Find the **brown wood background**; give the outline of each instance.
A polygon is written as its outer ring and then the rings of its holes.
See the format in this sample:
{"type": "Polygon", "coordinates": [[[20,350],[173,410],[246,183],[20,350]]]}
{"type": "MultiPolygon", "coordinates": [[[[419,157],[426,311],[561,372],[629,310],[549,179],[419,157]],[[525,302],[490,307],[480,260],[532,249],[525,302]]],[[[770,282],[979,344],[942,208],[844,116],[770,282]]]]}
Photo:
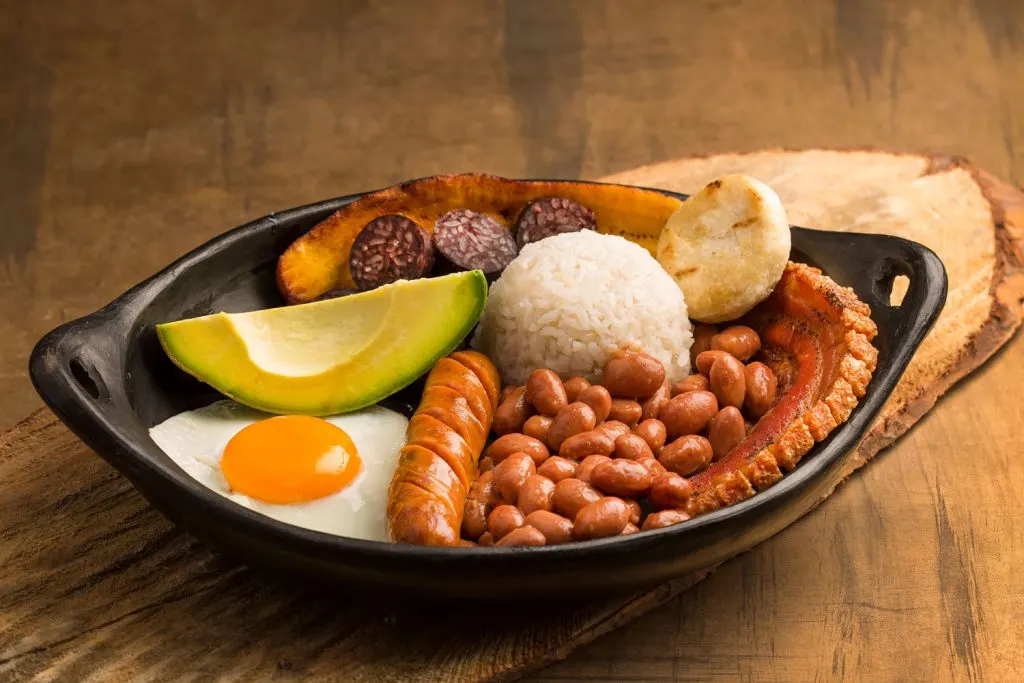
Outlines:
{"type": "MultiPolygon", "coordinates": [[[[40,404],[24,376],[26,358],[34,339],[60,322],[94,309],[177,255],[228,227],[268,211],[429,173],[479,170],[514,176],[594,177],[675,156],[766,147],[870,146],[925,149],[965,155],[1017,185],[1024,176],[1024,4],[1018,0],[883,0],[557,1],[461,2],[220,2],[153,0],[144,3],[0,0],[0,428],[9,427],[40,404]]],[[[656,611],[533,676],[532,680],[1015,680],[1024,668],[1013,656],[1023,643],[1024,591],[1016,574],[1024,552],[1018,499],[1024,403],[1020,398],[1024,345],[1019,337],[892,449],[812,515],[656,611]],[[973,528],[1009,528],[1006,538],[977,544],[973,528]]],[[[55,481],[54,500],[74,494],[76,477],[55,481]]]]}

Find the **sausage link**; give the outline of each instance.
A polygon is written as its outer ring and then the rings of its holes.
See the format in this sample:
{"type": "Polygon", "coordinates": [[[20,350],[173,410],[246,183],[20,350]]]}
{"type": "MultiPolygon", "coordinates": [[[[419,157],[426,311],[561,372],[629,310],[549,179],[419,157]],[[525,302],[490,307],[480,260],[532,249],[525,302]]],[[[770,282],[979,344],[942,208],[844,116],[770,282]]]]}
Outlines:
{"type": "Polygon", "coordinates": [[[468,490],[475,476],[480,455],[490,429],[501,388],[500,378],[495,367],[484,355],[471,351],[460,351],[438,361],[427,378],[422,399],[407,429],[406,444],[400,451],[397,465],[389,486],[386,510],[389,535],[393,541],[424,545],[457,545],[459,541],[468,490]]]}

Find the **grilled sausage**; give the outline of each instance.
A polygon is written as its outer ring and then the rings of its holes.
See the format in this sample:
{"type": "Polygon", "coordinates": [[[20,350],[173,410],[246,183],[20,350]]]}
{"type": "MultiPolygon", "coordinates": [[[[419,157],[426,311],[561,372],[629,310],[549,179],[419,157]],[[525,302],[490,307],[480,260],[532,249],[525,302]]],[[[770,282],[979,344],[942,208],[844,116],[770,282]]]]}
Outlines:
{"type": "Polygon", "coordinates": [[[494,366],[484,355],[471,351],[460,351],[440,360],[430,372],[419,407],[409,423],[405,445],[400,452],[397,467],[388,491],[387,513],[389,534],[393,541],[422,545],[458,545],[467,491],[476,475],[478,461],[490,429],[500,394],[500,379],[494,366]]]}

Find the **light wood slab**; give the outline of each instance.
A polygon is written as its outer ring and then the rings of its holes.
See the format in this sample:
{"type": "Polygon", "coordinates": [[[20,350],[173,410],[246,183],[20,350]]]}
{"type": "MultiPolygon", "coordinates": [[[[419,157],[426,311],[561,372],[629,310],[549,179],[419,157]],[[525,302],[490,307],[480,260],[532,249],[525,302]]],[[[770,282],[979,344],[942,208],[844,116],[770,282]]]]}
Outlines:
{"type": "MultiPolygon", "coordinates": [[[[123,480],[44,411],[39,411],[0,438],[0,678],[52,680],[161,680],[206,678],[249,680],[316,678],[361,681],[462,680],[511,679],[565,656],[576,647],[627,622],[698,582],[703,576],[687,577],[638,595],[576,606],[542,606],[500,616],[477,610],[445,613],[381,607],[262,575],[219,558],[160,518],[123,480]]],[[[616,180],[691,191],[721,172],[746,171],[770,183],[781,193],[794,223],[818,227],[894,232],[931,245],[945,260],[952,280],[948,308],[848,470],[853,471],[916,422],[953,383],[975,368],[1009,338],[1020,322],[1024,278],[1021,247],[1024,195],[961,160],[867,152],[817,152],[727,155],[659,164],[616,176],[616,180]]],[[[955,550],[968,533],[972,544],[989,547],[1014,534],[1002,516],[996,524],[955,530],[947,522],[944,554],[932,559],[948,575],[949,609],[972,604],[971,588],[954,585],[955,550]]],[[[974,635],[979,626],[968,621],[948,635],[969,670],[981,646],[974,635]]],[[[867,524],[897,524],[899,506],[873,510],[867,524]]],[[[1005,459],[1004,477],[1022,476],[1022,467],[1005,459]]],[[[1000,662],[1001,672],[1014,671],[1014,662],[1000,662]]],[[[767,544],[785,542],[786,532],[767,544]]]]}

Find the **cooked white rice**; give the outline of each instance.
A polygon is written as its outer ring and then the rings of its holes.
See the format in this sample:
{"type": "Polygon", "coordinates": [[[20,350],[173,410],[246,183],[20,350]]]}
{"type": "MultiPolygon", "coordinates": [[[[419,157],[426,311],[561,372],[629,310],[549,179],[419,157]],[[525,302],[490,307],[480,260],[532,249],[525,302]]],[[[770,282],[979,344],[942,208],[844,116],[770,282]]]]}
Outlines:
{"type": "Polygon", "coordinates": [[[644,350],[664,363],[670,383],[689,375],[689,350],[692,343],[692,332],[682,291],[645,248],[620,237],[585,230],[555,236],[527,245],[491,287],[487,304],[471,345],[491,357],[507,383],[523,384],[534,369],[549,368],[566,378],[577,374],[596,382],[609,356],[623,345],[644,350]]]}

